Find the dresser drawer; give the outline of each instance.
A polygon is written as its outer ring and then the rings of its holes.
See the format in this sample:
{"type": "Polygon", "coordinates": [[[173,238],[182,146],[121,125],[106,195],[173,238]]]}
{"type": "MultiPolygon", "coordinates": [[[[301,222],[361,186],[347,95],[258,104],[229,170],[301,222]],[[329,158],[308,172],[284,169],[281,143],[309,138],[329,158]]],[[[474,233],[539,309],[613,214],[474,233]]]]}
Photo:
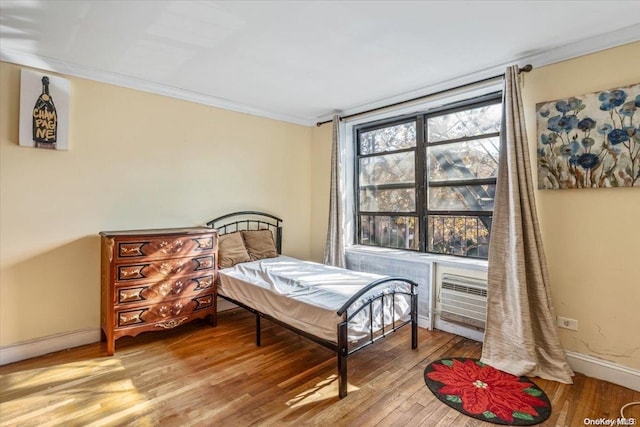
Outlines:
{"type": "Polygon", "coordinates": [[[215,276],[210,271],[209,274],[183,277],[173,277],[163,280],[140,284],[133,286],[129,283],[122,284],[117,284],[115,288],[115,297],[114,301],[116,305],[124,306],[129,305],[138,305],[142,303],[151,303],[182,296],[183,297],[204,292],[213,289],[215,281],[215,276]]]}
{"type": "Polygon", "coordinates": [[[210,255],[190,258],[182,258],[166,259],[141,263],[116,265],[116,277],[119,282],[146,279],[159,279],[176,275],[182,276],[205,270],[209,270],[214,269],[215,265],[214,253],[210,255]]]}
{"type": "Polygon", "coordinates": [[[121,308],[116,310],[115,316],[116,328],[136,327],[155,324],[158,328],[172,328],[187,320],[189,316],[198,311],[212,308],[214,304],[214,294],[207,294],[189,298],[185,298],[163,302],[152,305],[130,309],[121,308]]]}
{"type": "Polygon", "coordinates": [[[210,252],[214,250],[215,246],[214,236],[210,235],[197,235],[193,236],[167,236],[159,238],[151,237],[147,239],[143,238],[116,242],[115,252],[117,260],[144,260],[163,259],[174,256],[191,256],[210,252]]]}

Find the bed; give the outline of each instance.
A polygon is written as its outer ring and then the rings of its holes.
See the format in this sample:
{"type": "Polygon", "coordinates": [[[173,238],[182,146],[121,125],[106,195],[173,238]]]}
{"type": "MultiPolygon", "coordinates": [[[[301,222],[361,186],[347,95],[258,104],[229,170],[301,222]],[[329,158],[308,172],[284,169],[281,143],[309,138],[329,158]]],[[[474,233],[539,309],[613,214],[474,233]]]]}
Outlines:
{"type": "Polygon", "coordinates": [[[256,320],[256,345],[261,346],[261,318],[267,319],[315,342],[335,352],[337,356],[339,398],[347,396],[347,359],[351,355],[406,325],[411,326],[411,349],[417,349],[417,283],[404,278],[383,276],[339,268],[302,260],[282,255],[282,219],[270,214],[256,211],[242,211],[228,214],[209,221],[207,225],[217,230],[219,235],[219,262],[217,296],[253,313],[256,320]]]}

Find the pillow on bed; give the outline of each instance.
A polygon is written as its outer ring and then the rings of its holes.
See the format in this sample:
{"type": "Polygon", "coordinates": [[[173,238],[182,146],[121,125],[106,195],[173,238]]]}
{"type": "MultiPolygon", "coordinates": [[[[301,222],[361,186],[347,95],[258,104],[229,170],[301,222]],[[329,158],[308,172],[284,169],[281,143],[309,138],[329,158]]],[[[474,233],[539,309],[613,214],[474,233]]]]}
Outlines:
{"type": "Polygon", "coordinates": [[[235,232],[219,236],[218,241],[218,248],[219,268],[226,268],[231,267],[237,263],[250,261],[251,260],[244,243],[242,236],[240,232],[235,232]]]}
{"type": "Polygon", "coordinates": [[[264,229],[266,230],[248,230],[242,231],[242,236],[251,261],[261,260],[261,259],[278,257],[278,255],[273,238],[272,231],[264,229]]]}

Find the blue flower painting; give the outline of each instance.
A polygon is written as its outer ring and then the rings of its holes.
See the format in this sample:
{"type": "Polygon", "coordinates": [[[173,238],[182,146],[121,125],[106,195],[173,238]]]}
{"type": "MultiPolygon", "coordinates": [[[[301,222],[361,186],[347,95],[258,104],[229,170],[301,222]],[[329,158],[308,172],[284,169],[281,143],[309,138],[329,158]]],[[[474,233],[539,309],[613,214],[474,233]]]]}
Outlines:
{"type": "Polygon", "coordinates": [[[610,187],[640,187],[640,84],[588,94],[582,96],[536,104],[537,122],[538,188],[545,189],[591,188],[610,187]]]}

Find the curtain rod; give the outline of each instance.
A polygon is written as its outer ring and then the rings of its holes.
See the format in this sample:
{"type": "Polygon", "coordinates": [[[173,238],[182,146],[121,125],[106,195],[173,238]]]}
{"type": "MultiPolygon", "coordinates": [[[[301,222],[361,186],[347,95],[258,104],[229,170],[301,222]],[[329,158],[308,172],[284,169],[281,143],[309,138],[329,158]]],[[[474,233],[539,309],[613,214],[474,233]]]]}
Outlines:
{"type": "MultiPolygon", "coordinates": [[[[495,76],[468,83],[429,94],[402,101],[401,101],[384,106],[378,107],[344,116],[339,117],[339,121],[353,117],[390,108],[417,101],[451,91],[492,80],[500,77],[504,77],[504,73],[495,76]]],[[[528,64],[518,69],[518,73],[531,71],[533,68],[531,64],[528,64]]],[[[331,120],[321,122],[317,122],[315,126],[319,126],[333,122],[331,120]]]]}

